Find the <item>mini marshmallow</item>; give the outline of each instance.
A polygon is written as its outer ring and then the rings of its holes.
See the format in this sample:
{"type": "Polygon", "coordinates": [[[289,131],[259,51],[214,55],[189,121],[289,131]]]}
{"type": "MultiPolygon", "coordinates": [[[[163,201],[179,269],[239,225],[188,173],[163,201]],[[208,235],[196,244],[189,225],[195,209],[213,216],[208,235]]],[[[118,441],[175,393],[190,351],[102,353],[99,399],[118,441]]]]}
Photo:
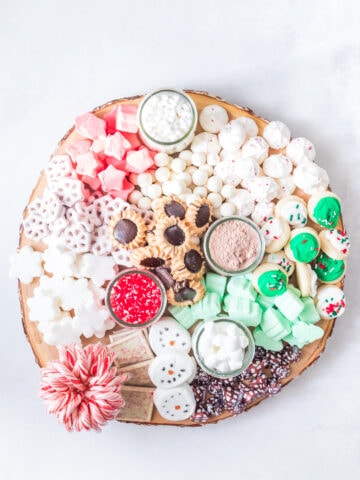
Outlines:
{"type": "Polygon", "coordinates": [[[225,109],[218,105],[208,105],[200,112],[199,119],[200,124],[203,129],[207,132],[214,133],[218,133],[224,125],[228,123],[228,115],[225,109]]]}
{"type": "Polygon", "coordinates": [[[260,166],[263,161],[267,158],[269,149],[269,145],[263,137],[259,136],[254,136],[247,140],[243,145],[241,151],[243,158],[251,158],[256,161],[260,166]]]}
{"type": "Polygon", "coordinates": [[[280,187],[275,180],[270,177],[265,176],[261,176],[254,179],[249,182],[248,188],[251,194],[255,201],[260,202],[269,202],[274,199],[278,195],[280,187]]]}
{"type": "Polygon", "coordinates": [[[265,174],[266,175],[273,178],[281,178],[286,177],[291,174],[292,168],[292,163],[289,158],[282,154],[274,154],[265,159],[262,167],[265,174]]]}
{"type": "Polygon", "coordinates": [[[329,184],[329,178],[327,172],[322,168],[313,162],[309,161],[302,161],[294,170],[293,175],[293,179],[296,186],[301,189],[306,193],[311,195],[318,192],[323,191],[327,189],[329,184]]]}
{"type": "Polygon", "coordinates": [[[170,158],[167,153],[162,152],[158,152],[160,153],[156,153],[154,157],[154,162],[157,167],[163,167],[168,165],[170,160],[170,158]]]}
{"type": "Polygon", "coordinates": [[[295,166],[296,166],[305,161],[314,161],[316,156],[316,151],[314,145],[307,139],[303,137],[299,137],[291,140],[291,142],[287,145],[286,149],[286,153],[295,166]]]}
{"type": "Polygon", "coordinates": [[[206,132],[202,132],[194,137],[191,145],[191,149],[193,153],[204,153],[206,154],[210,152],[219,153],[221,147],[217,135],[210,133],[206,132]]]}
{"type": "Polygon", "coordinates": [[[270,121],[266,126],[263,132],[263,136],[271,148],[276,149],[280,149],[285,147],[290,143],[291,133],[289,129],[283,122],[279,121],[270,121]]]}
{"type": "Polygon", "coordinates": [[[228,122],[220,131],[219,136],[219,142],[221,146],[224,150],[231,150],[229,151],[238,150],[242,145],[246,137],[246,132],[244,127],[239,123],[235,120],[228,122]]]}
{"type": "Polygon", "coordinates": [[[10,269],[9,274],[11,278],[18,278],[22,283],[27,284],[31,284],[34,278],[40,277],[43,273],[42,262],[42,255],[40,252],[34,251],[31,246],[25,245],[27,246],[22,247],[18,252],[10,256],[10,261],[11,265],[10,269]]]}

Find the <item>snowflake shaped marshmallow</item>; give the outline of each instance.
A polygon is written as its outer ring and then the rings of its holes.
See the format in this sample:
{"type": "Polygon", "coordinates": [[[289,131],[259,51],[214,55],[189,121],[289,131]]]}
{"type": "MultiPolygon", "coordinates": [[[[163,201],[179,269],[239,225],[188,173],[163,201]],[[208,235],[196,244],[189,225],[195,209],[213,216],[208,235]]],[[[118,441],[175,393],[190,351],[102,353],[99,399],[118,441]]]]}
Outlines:
{"type": "Polygon", "coordinates": [[[18,252],[10,256],[10,261],[11,265],[9,273],[10,277],[14,278],[18,278],[22,283],[27,284],[32,283],[33,279],[39,277],[43,274],[42,261],[42,255],[40,252],[34,251],[31,246],[26,246],[21,248],[18,252]]]}

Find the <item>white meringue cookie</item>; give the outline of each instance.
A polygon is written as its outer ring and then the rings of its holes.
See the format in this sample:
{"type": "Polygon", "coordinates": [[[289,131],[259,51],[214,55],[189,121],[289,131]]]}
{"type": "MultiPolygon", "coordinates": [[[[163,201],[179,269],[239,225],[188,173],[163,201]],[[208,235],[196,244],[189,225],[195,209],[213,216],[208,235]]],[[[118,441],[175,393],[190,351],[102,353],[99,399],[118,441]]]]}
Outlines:
{"type": "Polygon", "coordinates": [[[282,154],[274,154],[265,159],[262,167],[265,175],[275,178],[282,178],[288,176],[291,172],[293,167],[290,159],[282,154]]]}
{"type": "Polygon", "coordinates": [[[219,153],[221,148],[216,134],[206,132],[202,132],[194,137],[191,146],[191,151],[195,153],[219,153]]]}
{"type": "Polygon", "coordinates": [[[275,203],[271,202],[260,202],[256,204],[254,209],[251,215],[251,217],[254,222],[261,227],[262,226],[266,223],[269,218],[274,216],[275,203]]]}
{"type": "Polygon", "coordinates": [[[261,175],[262,171],[259,165],[254,159],[250,158],[246,158],[238,161],[236,165],[236,170],[243,180],[251,180],[261,175]]]}
{"type": "Polygon", "coordinates": [[[232,151],[228,150],[221,150],[220,155],[220,160],[223,161],[237,161],[243,158],[242,153],[240,149],[232,151]]]}
{"type": "Polygon", "coordinates": [[[215,166],[214,171],[214,175],[220,177],[223,182],[227,184],[231,184],[235,186],[239,185],[242,179],[242,178],[238,171],[236,167],[238,162],[234,162],[230,160],[224,160],[226,161],[221,161],[215,166]]]}
{"type": "Polygon", "coordinates": [[[293,177],[295,185],[306,193],[311,195],[318,192],[323,191],[327,189],[329,184],[329,178],[327,172],[323,168],[319,167],[316,163],[309,161],[304,161],[296,167],[293,173],[293,177]]]}
{"type": "Polygon", "coordinates": [[[226,110],[222,107],[218,105],[207,105],[201,112],[199,116],[199,122],[202,128],[207,132],[214,133],[218,133],[224,125],[228,123],[229,119],[226,110]]]}
{"type": "Polygon", "coordinates": [[[239,123],[244,127],[247,137],[253,137],[257,135],[258,133],[258,127],[256,123],[252,118],[245,116],[241,116],[234,120],[234,121],[239,123]]]}
{"type": "Polygon", "coordinates": [[[254,136],[247,140],[243,145],[241,150],[242,152],[242,156],[245,158],[251,157],[255,160],[261,165],[263,161],[268,157],[269,146],[264,138],[260,136],[254,136]]]}
{"type": "Polygon", "coordinates": [[[271,148],[278,149],[283,148],[289,144],[291,136],[291,133],[289,129],[283,122],[279,121],[270,121],[266,126],[263,132],[263,136],[271,148]]]}
{"type": "Polygon", "coordinates": [[[279,192],[280,188],[278,184],[275,180],[270,177],[265,176],[261,176],[249,181],[248,188],[251,194],[255,201],[260,202],[269,202],[275,198],[276,198],[279,192]]]}
{"type": "Polygon", "coordinates": [[[229,202],[234,204],[236,209],[236,214],[242,216],[249,216],[253,211],[255,207],[255,202],[251,195],[249,191],[245,189],[237,189],[235,195],[229,199],[229,202]]]}
{"type": "Polygon", "coordinates": [[[314,161],[316,156],[316,151],[314,145],[307,139],[303,137],[298,137],[291,140],[291,142],[287,145],[286,149],[286,153],[293,163],[296,166],[303,162],[307,160],[314,161]]]}
{"type": "Polygon", "coordinates": [[[220,145],[223,149],[232,151],[240,149],[245,140],[246,136],[246,131],[244,127],[240,123],[234,120],[226,124],[220,131],[218,137],[220,145]]]}
{"type": "Polygon", "coordinates": [[[277,179],[277,181],[280,187],[279,193],[277,198],[281,199],[285,196],[291,195],[295,190],[296,186],[293,179],[293,175],[290,175],[285,177],[277,179]]]}

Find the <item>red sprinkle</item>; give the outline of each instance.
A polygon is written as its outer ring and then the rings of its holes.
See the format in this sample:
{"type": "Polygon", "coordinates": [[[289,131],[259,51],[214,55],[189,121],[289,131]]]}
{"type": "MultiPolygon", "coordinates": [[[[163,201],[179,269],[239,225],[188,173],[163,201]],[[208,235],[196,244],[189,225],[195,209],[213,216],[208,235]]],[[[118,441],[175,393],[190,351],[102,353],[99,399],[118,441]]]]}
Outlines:
{"type": "Polygon", "coordinates": [[[143,324],[148,322],[153,319],[161,308],[162,300],[161,290],[154,280],[145,274],[137,273],[129,273],[119,278],[117,282],[112,287],[110,294],[110,305],[115,315],[124,322],[131,324],[143,324]]]}

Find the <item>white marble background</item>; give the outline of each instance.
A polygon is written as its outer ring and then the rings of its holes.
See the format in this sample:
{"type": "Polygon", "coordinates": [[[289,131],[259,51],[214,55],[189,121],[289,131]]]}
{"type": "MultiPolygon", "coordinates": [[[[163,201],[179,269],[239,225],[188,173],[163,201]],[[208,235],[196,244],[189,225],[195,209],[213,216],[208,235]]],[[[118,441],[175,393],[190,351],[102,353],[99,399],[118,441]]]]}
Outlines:
{"type": "Polygon", "coordinates": [[[358,277],[360,224],[359,220],[360,154],[360,44],[358,2],[354,0],[265,0],[261,1],[167,0],[40,1],[12,0],[0,4],[0,71],[1,244],[0,419],[0,475],[2,479],[118,478],[171,480],[199,478],[286,479],[317,479],[360,478],[360,425],[359,394],[360,330],[358,277]],[[16,249],[18,228],[23,209],[40,172],[59,139],[72,124],[74,116],[112,99],[145,92],[163,86],[205,90],[237,103],[249,106],[264,117],[286,121],[295,136],[306,136],[315,143],[318,153],[317,162],[329,172],[333,189],[343,198],[346,222],[353,244],[346,285],[349,306],[346,314],[340,319],[321,359],[279,395],[247,413],[214,426],[191,429],[152,427],[113,423],[100,433],[68,434],[52,417],[45,414],[44,407],[37,395],[39,372],[22,331],[15,281],[8,281],[8,255],[16,249]]]}

